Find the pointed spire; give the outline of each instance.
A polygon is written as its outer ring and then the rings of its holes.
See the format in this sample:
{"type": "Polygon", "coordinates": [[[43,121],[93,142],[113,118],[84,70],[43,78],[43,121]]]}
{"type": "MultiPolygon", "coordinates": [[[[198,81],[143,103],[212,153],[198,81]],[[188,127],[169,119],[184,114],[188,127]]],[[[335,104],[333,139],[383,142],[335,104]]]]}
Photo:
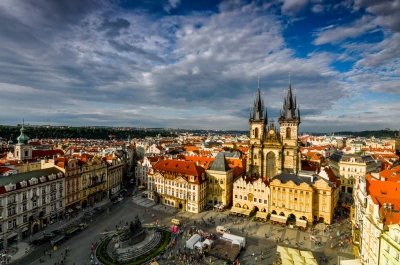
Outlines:
{"type": "Polygon", "coordinates": [[[258,77],[258,90],[256,96],[255,95],[256,99],[254,101],[253,113],[252,118],[255,121],[260,121],[264,119],[263,113],[264,111],[264,103],[262,99],[261,100],[260,84],[260,80],[258,77]]]}

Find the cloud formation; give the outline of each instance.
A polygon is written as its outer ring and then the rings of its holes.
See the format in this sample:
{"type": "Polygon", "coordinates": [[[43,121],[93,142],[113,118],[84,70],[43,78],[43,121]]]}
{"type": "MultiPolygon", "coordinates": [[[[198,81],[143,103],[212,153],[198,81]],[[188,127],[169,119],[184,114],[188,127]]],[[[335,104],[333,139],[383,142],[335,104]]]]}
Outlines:
{"type": "MultiPolygon", "coordinates": [[[[320,1],[239,1],[223,1],[209,10],[182,10],[183,3],[176,0],[160,2],[159,8],[144,6],[125,6],[113,1],[79,1],[81,7],[74,1],[62,2],[6,0],[0,3],[0,34],[2,38],[0,45],[0,88],[3,94],[0,98],[0,110],[5,124],[17,124],[23,117],[31,123],[151,127],[165,127],[248,130],[248,115],[257,87],[257,78],[261,77],[261,89],[270,117],[276,119],[288,86],[288,75],[291,71],[292,88],[297,97],[303,116],[301,130],[328,130],[339,125],[325,121],[332,117],[350,117],[372,115],[349,108],[349,113],[343,113],[343,106],[363,91],[370,93],[398,95],[398,48],[399,37],[395,27],[397,11],[385,12],[381,8],[393,8],[394,4],[378,5],[356,0],[352,5],[341,5],[340,9],[355,17],[342,23],[339,17],[313,28],[304,42],[291,46],[285,33],[289,29],[300,34],[309,16],[322,16],[338,7],[327,5],[320,1]],[[382,32],[382,39],[371,43],[363,40],[362,35],[382,32]],[[353,65],[344,72],[332,65],[349,61],[353,65]],[[299,49],[308,48],[304,56],[299,56],[299,49]],[[327,50],[327,45],[338,48],[327,50]],[[383,23],[387,17],[392,20],[383,23]]],[[[379,109],[374,110],[381,121],[376,123],[377,128],[389,122],[379,109]]],[[[339,119],[341,126],[354,126],[350,120],[339,119]]]]}

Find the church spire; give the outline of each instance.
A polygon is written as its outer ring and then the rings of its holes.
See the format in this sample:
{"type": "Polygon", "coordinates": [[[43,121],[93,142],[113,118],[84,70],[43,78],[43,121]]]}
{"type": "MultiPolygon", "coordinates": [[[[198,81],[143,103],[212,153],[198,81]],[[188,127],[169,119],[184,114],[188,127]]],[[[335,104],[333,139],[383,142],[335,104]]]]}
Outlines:
{"type": "Polygon", "coordinates": [[[289,83],[288,92],[286,98],[284,98],[283,111],[283,117],[281,118],[290,119],[295,119],[296,117],[296,107],[297,109],[296,102],[296,98],[293,99],[292,90],[291,91],[291,86],[290,73],[289,75],[289,83]]]}
{"type": "Polygon", "coordinates": [[[256,98],[254,102],[253,110],[252,113],[250,113],[251,120],[256,121],[261,121],[265,119],[266,116],[266,114],[264,118],[264,102],[262,98],[261,99],[260,84],[260,79],[258,76],[258,90],[255,96],[256,98]]]}

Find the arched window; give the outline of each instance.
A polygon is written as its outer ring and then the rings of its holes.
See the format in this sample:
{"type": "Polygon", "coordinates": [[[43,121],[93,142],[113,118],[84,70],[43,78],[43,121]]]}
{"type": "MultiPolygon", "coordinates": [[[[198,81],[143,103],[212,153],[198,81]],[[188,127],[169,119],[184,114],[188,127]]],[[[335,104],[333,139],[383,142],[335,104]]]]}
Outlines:
{"type": "Polygon", "coordinates": [[[255,138],[258,138],[259,130],[258,128],[255,128],[255,138]]]}
{"type": "Polygon", "coordinates": [[[291,129],[292,128],[288,127],[286,129],[286,138],[291,138],[291,129]]]}

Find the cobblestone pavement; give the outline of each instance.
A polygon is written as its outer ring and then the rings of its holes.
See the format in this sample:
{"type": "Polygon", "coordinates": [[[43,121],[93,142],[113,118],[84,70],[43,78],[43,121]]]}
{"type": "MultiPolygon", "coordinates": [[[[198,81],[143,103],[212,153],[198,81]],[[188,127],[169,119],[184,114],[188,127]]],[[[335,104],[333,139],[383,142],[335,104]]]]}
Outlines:
{"type": "MultiPolygon", "coordinates": [[[[297,243],[300,250],[311,250],[316,258],[325,257],[329,258],[329,264],[337,264],[337,256],[342,256],[348,258],[353,258],[352,245],[346,245],[342,248],[336,247],[330,250],[330,243],[338,243],[337,232],[343,233],[350,225],[345,222],[340,226],[335,224],[330,234],[324,234],[325,224],[319,224],[315,227],[317,232],[314,236],[321,240],[322,246],[317,246],[310,241],[310,232],[286,227],[282,227],[268,223],[262,223],[254,222],[247,218],[233,217],[228,216],[229,211],[221,212],[207,211],[196,214],[185,212],[177,212],[175,208],[168,206],[156,204],[148,199],[140,197],[140,193],[134,197],[126,197],[123,202],[114,205],[106,201],[101,204],[112,212],[96,216],[86,229],[58,246],[57,250],[52,249],[48,243],[29,251],[27,254],[23,254],[21,258],[12,261],[21,265],[43,264],[37,260],[42,257],[45,250],[53,256],[45,255],[45,264],[54,264],[64,257],[60,254],[69,246],[71,251],[64,264],[74,264],[79,265],[90,264],[90,244],[100,240],[103,235],[103,228],[110,227],[110,233],[115,232],[115,228],[133,219],[137,214],[144,224],[154,221],[153,215],[157,216],[161,224],[170,225],[171,219],[176,217],[188,223],[187,228],[196,222],[196,226],[204,231],[216,233],[215,228],[218,224],[230,228],[232,234],[246,237],[247,246],[239,255],[240,264],[272,264],[276,259],[276,239],[280,240],[280,245],[294,247],[297,243]],[[203,221],[212,217],[216,224],[206,227],[203,221]],[[241,231],[246,230],[247,234],[241,231]],[[223,218],[228,221],[223,222],[223,218]]],[[[180,235],[173,251],[183,248],[186,239],[180,235]]],[[[50,231],[66,225],[62,223],[48,227],[50,231]]],[[[177,264],[170,260],[160,260],[158,264],[177,264]]],[[[212,259],[213,265],[223,264],[223,261],[212,259]]],[[[210,264],[209,256],[202,263],[210,264]]],[[[34,235],[34,239],[41,235],[34,235]]]]}

